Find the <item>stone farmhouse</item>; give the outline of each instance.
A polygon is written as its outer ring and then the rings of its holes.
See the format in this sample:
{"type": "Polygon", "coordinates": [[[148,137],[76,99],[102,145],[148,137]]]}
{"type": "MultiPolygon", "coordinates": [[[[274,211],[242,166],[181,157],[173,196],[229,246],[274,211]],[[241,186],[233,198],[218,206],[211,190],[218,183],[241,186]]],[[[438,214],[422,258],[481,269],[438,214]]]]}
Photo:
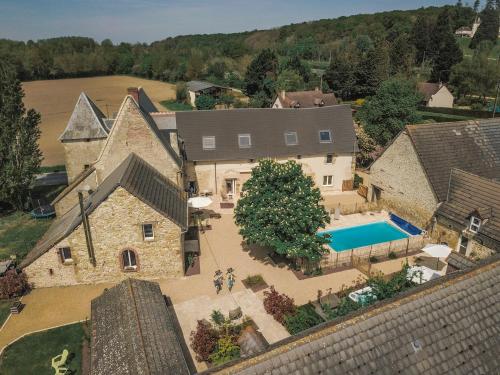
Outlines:
{"type": "MultiPolygon", "coordinates": [[[[496,119],[457,122],[414,125],[407,126],[372,164],[364,176],[364,183],[368,188],[368,201],[378,201],[401,216],[420,226],[431,230],[434,224],[434,215],[437,209],[453,195],[455,186],[450,185],[450,176],[454,168],[475,176],[476,181],[483,179],[500,181],[500,122],[496,119]]],[[[486,201],[477,202],[477,210],[482,210],[486,201]]],[[[465,215],[470,215],[473,209],[465,215]]]]}
{"type": "Polygon", "coordinates": [[[20,265],[36,287],[119,281],[133,273],[135,277],[148,279],[184,276],[185,234],[188,228],[187,192],[202,192],[233,205],[243,183],[250,175],[251,169],[261,158],[292,159],[301,162],[306,173],[311,176],[324,194],[341,191],[344,183],[352,181],[357,147],[350,107],[339,106],[305,109],[254,109],[186,112],[176,114],[159,112],[142,89],[130,88],[117,114],[111,119],[107,119],[87,95],[81,94],[66,128],[60,138],[65,150],[69,184],[54,201],[57,218],[44,236],[20,265]]]}
{"type": "Polygon", "coordinates": [[[338,104],[337,98],[334,93],[323,93],[318,87],[316,90],[289,92],[282,90],[277,96],[271,108],[312,108],[317,107],[330,106],[338,104]]]}
{"type": "Polygon", "coordinates": [[[244,182],[249,178],[252,168],[263,158],[274,158],[278,160],[295,160],[301,163],[305,173],[311,176],[324,195],[342,191],[343,185],[352,181],[355,164],[355,154],[357,146],[350,106],[339,105],[319,108],[301,109],[242,109],[211,111],[178,112],[176,119],[179,137],[182,141],[186,162],[186,181],[190,190],[218,197],[230,205],[238,199],[244,182]]]}
{"type": "Polygon", "coordinates": [[[440,83],[432,83],[425,82],[417,84],[417,91],[423,95],[423,104],[428,107],[453,108],[454,98],[452,94],[446,86],[440,83]]]}
{"type": "Polygon", "coordinates": [[[477,257],[481,258],[491,255],[493,249],[500,253],[500,182],[485,178],[457,169],[452,169],[446,201],[439,206],[436,212],[437,224],[434,228],[435,233],[434,237],[438,238],[440,242],[445,242],[461,254],[471,257],[477,257]]]}

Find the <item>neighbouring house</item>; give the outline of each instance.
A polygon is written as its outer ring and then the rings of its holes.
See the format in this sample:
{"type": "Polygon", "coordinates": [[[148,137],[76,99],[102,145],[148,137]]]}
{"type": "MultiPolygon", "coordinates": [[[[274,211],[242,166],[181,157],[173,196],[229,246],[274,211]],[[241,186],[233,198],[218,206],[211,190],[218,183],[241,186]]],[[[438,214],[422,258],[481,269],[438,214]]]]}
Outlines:
{"type": "Polygon", "coordinates": [[[201,95],[207,95],[212,97],[216,99],[220,98],[222,95],[227,93],[231,90],[229,88],[221,86],[205,81],[199,81],[193,80],[186,83],[189,99],[192,106],[195,106],[196,98],[201,95]]]}
{"type": "Polygon", "coordinates": [[[166,374],[187,375],[191,373],[188,363],[189,354],[184,351],[185,344],[172,307],[168,306],[158,284],[154,282],[132,279],[128,279],[108,290],[104,291],[102,295],[92,300],[91,305],[91,344],[90,375],[140,375],[161,375],[166,374]]]}
{"type": "Polygon", "coordinates": [[[303,109],[242,109],[211,111],[177,112],[177,126],[186,160],[185,180],[189,190],[220,197],[223,201],[234,202],[238,199],[244,182],[250,177],[252,168],[258,164],[259,159],[270,158],[281,160],[295,160],[301,164],[305,173],[311,177],[324,195],[343,191],[343,186],[352,182],[357,148],[357,143],[350,106],[345,105],[303,109]]]}
{"type": "Polygon", "coordinates": [[[78,194],[80,201],[65,214],[58,217],[35,247],[31,250],[20,265],[35,287],[42,287],[119,281],[131,275],[140,278],[180,277],[184,275],[184,260],[183,235],[188,229],[188,213],[185,193],[175,184],[152,166],[132,152],[120,165],[105,178],[89,196],[78,194]]]}
{"type": "Polygon", "coordinates": [[[337,105],[338,103],[334,93],[324,93],[318,89],[307,91],[288,92],[283,89],[277,96],[271,108],[308,108],[328,106],[337,105]]]}
{"type": "Polygon", "coordinates": [[[445,242],[459,253],[472,258],[483,258],[491,255],[495,251],[500,253],[500,182],[485,178],[457,169],[452,169],[449,181],[449,186],[446,199],[438,208],[436,212],[437,224],[434,228],[434,235],[441,242],[445,242]]]}
{"type": "Polygon", "coordinates": [[[222,366],[207,370],[204,374],[237,375],[290,374],[454,374],[460,375],[479,374],[497,374],[500,367],[499,324],[500,304],[497,299],[500,294],[500,260],[497,256],[470,269],[459,271],[423,284],[395,297],[310,329],[297,336],[293,336],[274,345],[266,351],[249,358],[242,358],[222,366]]]}
{"type": "Polygon", "coordinates": [[[128,93],[114,119],[104,119],[102,113],[86,94],[81,94],[66,128],[60,138],[64,146],[69,185],[52,202],[58,216],[62,216],[78,203],[78,192],[84,191],[85,196],[93,192],[102,182],[132,151],[176,184],[182,187],[182,160],[180,153],[175,127],[172,123],[173,114],[158,112],[142,88],[129,88],[128,93]]]}
{"type": "Polygon", "coordinates": [[[407,126],[372,164],[363,176],[368,190],[368,201],[379,201],[384,206],[417,225],[429,228],[432,224],[432,218],[439,204],[447,201],[451,169],[456,168],[489,179],[500,180],[500,119],[486,119],[460,122],[413,125],[407,126]]]}
{"type": "Polygon", "coordinates": [[[425,82],[423,83],[418,83],[417,88],[419,92],[423,95],[423,104],[427,107],[453,108],[454,98],[452,94],[446,86],[440,83],[431,83],[425,82]]]}
{"type": "Polygon", "coordinates": [[[479,17],[476,17],[473,23],[472,27],[464,26],[459,28],[455,31],[455,35],[459,36],[460,37],[473,38],[478,29],[480,25],[481,21],[479,17]]]}

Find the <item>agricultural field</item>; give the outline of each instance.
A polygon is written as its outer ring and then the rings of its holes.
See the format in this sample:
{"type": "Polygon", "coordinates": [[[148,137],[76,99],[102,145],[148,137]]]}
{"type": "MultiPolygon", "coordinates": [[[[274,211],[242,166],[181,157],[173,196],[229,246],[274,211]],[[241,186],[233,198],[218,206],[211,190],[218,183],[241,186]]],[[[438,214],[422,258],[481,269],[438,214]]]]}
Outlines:
{"type": "MultiPolygon", "coordinates": [[[[64,164],[64,155],[63,148],[58,139],[67,124],[79,95],[83,90],[105,114],[111,116],[118,111],[120,105],[126,93],[127,87],[142,86],[156,105],[162,101],[175,98],[175,86],[164,82],[149,80],[126,76],[104,76],[99,77],[35,81],[22,83],[25,93],[24,102],[27,108],[33,108],[40,112],[42,117],[41,127],[42,133],[40,141],[40,148],[44,155],[43,166],[60,165],[64,164]]],[[[161,106],[157,107],[162,110],[161,106]]]]}

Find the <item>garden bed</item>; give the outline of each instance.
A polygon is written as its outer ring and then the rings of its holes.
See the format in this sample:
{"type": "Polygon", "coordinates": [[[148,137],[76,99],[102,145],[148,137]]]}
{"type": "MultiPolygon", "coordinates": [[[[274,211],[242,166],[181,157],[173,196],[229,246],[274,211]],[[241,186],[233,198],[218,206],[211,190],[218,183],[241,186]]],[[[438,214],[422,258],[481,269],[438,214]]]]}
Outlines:
{"type": "Polygon", "coordinates": [[[269,286],[265,281],[261,275],[253,275],[251,276],[247,276],[247,278],[243,279],[242,282],[245,287],[252,290],[255,293],[264,289],[268,288],[269,286]]]}

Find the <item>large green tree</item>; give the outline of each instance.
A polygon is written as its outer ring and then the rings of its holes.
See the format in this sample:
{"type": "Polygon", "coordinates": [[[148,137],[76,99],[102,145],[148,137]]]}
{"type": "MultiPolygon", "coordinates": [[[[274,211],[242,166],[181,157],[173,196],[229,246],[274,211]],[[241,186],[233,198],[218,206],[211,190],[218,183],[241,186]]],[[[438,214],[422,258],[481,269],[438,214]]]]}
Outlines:
{"type": "Polygon", "coordinates": [[[345,54],[335,53],[332,57],[331,63],[325,73],[324,78],[331,90],[333,90],[335,94],[343,99],[352,99],[355,95],[355,80],[354,73],[355,71],[352,60],[345,54]]]}
{"type": "Polygon", "coordinates": [[[0,200],[8,202],[18,209],[22,209],[25,205],[36,172],[40,167],[42,156],[38,146],[40,117],[39,113],[32,109],[26,111],[23,102],[24,93],[20,82],[16,77],[15,69],[4,62],[0,62],[0,200]]]}
{"type": "Polygon", "coordinates": [[[261,161],[258,166],[253,169],[250,179],[244,183],[241,197],[235,210],[236,223],[240,226],[240,233],[247,243],[268,247],[277,253],[292,259],[306,259],[310,261],[318,261],[325,252],[323,246],[327,240],[316,235],[319,228],[324,228],[329,219],[329,215],[321,204],[322,199],[319,189],[315,187],[312,178],[303,173],[301,165],[292,160],[282,163],[267,159],[261,161]]]}
{"type": "Polygon", "coordinates": [[[269,106],[275,94],[275,82],[277,77],[278,61],[276,54],[271,49],[264,49],[252,60],[247,69],[245,76],[245,88],[244,90],[247,95],[251,97],[258,95],[266,99],[262,106],[269,106]]]}
{"type": "Polygon", "coordinates": [[[415,86],[412,82],[393,78],[387,81],[383,82],[375,95],[367,100],[358,113],[358,118],[361,122],[366,133],[380,145],[384,146],[390,141],[403,129],[405,125],[417,122],[420,118],[417,113],[417,109],[418,105],[421,100],[421,96],[417,92],[415,86]]]}
{"type": "Polygon", "coordinates": [[[499,11],[494,4],[493,1],[488,1],[480,16],[481,21],[480,25],[471,42],[470,47],[475,48],[483,41],[488,40],[496,44],[498,38],[499,26],[499,11]]]}

